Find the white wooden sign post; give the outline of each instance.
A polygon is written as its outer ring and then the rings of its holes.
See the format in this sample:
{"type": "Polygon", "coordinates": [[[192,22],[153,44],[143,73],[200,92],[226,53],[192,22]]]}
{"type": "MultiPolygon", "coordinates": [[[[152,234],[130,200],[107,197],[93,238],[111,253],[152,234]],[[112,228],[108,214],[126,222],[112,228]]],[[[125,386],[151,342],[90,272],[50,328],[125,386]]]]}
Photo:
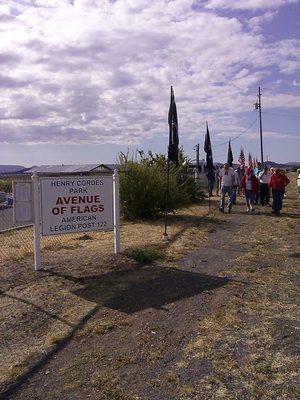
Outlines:
{"type": "Polygon", "coordinates": [[[34,263],[35,269],[36,271],[40,269],[41,267],[41,228],[40,207],[39,178],[35,173],[32,177],[33,193],[33,198],[34,220],[34,263]]]}
{"type": "MultiPolygon", "coordinates": [[[[109,231],[114,230],[114,250],[117,254],[120,250],[120,219],[119,196],[119,177],[118,172],[116,169],[113,175],[79,176],[41,177],[33,174],[32,179],[33,214],[34,228],[34,256],[35,270],[41,269],[41,236],[44,236],[102,230],[109,231]]],[[[24,187],[22,192],[26,193],[24,187]]]]}
{"type": "Polygon", "coordinates": [[[120,251],[120,210],[119,203],[120,205],[119,194],[119,178],[118,171],[114,169],[113,182],[113,197],[114,213],[113,211],[114,219],[114,249],[115,253],[121,252],[120,251]]]}
{"type": "Polygon", "coordinates": [[[16,224],[18,222],[23,223],[33,223],[33,203],[32,182],[29,180],[21,180],[19,181],[13,181],[13,195],[14,199],[13,204],[13,219],[16,224]]]}

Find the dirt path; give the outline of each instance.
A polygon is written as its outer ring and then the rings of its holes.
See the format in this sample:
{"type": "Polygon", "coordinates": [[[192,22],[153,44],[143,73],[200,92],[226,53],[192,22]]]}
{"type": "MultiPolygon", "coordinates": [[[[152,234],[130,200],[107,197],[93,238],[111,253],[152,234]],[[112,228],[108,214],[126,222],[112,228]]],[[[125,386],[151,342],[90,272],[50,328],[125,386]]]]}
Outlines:
{"type": "Polygon", "coordinates": [[[298,399],[297,364],[299,329],[299,312],[297,308],[299,285],[299,201],[294,197],[286,201],[286,214],[279,218],[270,216],[269,209],[260,210],[260,214],[246,215],[243,204],[236,206],[231,214],[218,214],[211,220],[206,234],[201,240],[194,235],[195,250],[173,265],[156,263],[152,266],[125,265],[120,270],[97,275],[81,276],[66,274],[54,269],[47,273],[53,279],[60,279],[62,286],[72,291],[73,295],[89,305],[89,311],[79,323],[70,326],[67,340],[58,339],[55,348],[42,359],[38,358],[34,368],[14,387],[3,395],[3,399],[80,400],[84,399],[141,400],[236,399],[298,399]]]}

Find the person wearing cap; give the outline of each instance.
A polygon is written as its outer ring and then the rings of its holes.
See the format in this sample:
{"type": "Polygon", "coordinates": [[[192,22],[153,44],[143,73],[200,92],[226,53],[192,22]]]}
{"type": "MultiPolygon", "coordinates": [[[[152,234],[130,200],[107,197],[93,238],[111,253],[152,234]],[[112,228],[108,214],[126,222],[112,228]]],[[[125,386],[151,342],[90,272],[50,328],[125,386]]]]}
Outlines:
{"type": "Polygon", "coordinates": [[[285,189],[286,187],[290,182],[290,181],[284,173],[278,168],[276,168],[276,169],[272,176],[271,177],[269,185],[271,187],[272,191],[273,198],[272,209],[271,213],[276,214],[274,215],[279,215],[282,208],[283,201],[285,189]]]}
{"type": "Polygon", "coordinates": [[[259,191],[259,181],[253,173],[253,169],[249,167],[248,167],[246,171],[246,173],[243,177],[241,181],[241,187],[244,194],[247,207],[246,211],[249,212],[254,212],[254,202],[255,196],[259,191]]]}
{"type": "Polygon", "coordinates": [[[271,177],[271,173],[272,172],[268,171],[268,166],[264,164],[264,168],[263,171],[259,173],[258,177],[260,184],[260,204],[263,206],[268,205],[266,206],[270,206],[269,184],[271,177]]]}
{"type": "Polygon", "coordinates": [[[229,214],[231,212],[232,204],[233,187],[235,179],[235,172],[233,168],[229,167],[228,163],[225,163],[223,168],[219,170],[219,178],[221,185],[221,199],[219,209],[222,212],[224,212],[225,205],[225,201],[226,193],[228,196],[228,201],[227,206],[229,214]]]}

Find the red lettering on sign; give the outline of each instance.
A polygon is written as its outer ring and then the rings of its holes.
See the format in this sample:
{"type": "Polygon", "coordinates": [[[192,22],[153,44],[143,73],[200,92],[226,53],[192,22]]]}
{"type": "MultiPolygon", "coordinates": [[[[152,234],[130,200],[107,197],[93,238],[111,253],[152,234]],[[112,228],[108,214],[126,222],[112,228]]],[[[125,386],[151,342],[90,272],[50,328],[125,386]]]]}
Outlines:
{"type": "Polygon", "coordinates": [[[71,214],[76,214],[88,213],[103,212],[104,210],[104,205],[100,204],[92,204],[94,205],[89,205],[81,206],[77,205],[71,206],[71,214]]]}

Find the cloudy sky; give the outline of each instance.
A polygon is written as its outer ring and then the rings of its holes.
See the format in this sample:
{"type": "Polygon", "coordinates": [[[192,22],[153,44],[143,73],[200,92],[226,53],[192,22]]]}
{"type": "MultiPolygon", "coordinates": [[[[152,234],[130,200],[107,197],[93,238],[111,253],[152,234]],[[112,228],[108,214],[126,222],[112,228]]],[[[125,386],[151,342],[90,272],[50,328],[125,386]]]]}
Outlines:
{"type": "Polygon", "coordinates": [[[174,86],[178,112],[180,143],[192,158],[195,144],[200,143],[202,156],[206,120],[209,124],[215,161],[225,161],[228,139],[231,138],[235,159],[242,145],[255,156],[259,156],[259,129],[258,114],[252,106],[257,99],[258,86],[262,87],[263,124],[265,155],[276,161],[300,161],[300,0],[21,0],[0,0],[0,164],[19,164],[27,166],[41,164],[114,162],[117,153],[129,149],[134,155],[134,149],[150,149],[156,152],[166,152],[168,137],[167,115],[169,106],[170,85],[174,86]]]}

